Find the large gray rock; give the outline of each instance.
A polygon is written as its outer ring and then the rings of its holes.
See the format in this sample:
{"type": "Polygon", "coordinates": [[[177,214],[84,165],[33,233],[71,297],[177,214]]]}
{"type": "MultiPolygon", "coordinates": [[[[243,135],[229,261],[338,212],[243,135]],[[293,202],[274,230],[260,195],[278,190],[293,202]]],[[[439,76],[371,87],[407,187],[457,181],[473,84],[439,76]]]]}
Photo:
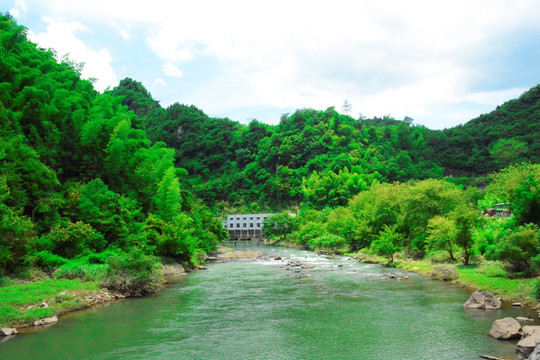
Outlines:
{"type": "Polygon", "coordinates": [[[524,326],[522,329],[522,336],[521,340],[517,343],[516,348],[516,360],[527,360],[534,350],[538,341],[540,341],[540,326],[524,326]]]}
{"type": "Polygon", "coordinates": [[[491,293],[487,291],[475,291],[467,301],[464,305],[464,307],[471,308],[481,309],[496,310],[501,308],[501,302],[499,298],[495,296],[491,293]]]}
{"type": "Polygon", "coordinates": [[[33,325],[36,326],[40,326],[52,324],[58,322],[57,316],[53,316],[53,317],[46,318],[35,321],[34,321],[33,325]]]}
{"type": "Polygon", "coordinates": [[[1,328],[0,331],[0,336],[9,336],[14,335],[18,333],[16,329],[14,328],[1,328]]]}
{"type": "Polygon", "coordinates": [[[506,318],[495,320],[492,326],[489,334],[493,337],[497,339],[509,339],[520,338],[521,334],[522,328],[519,322],[515,319],[511,317],[506,317],[506,318]]]}
{"type": "Polygon", "coordinates": [[[537,344],[535,348],[529,357],[528,360],[540,360],[540,345],[537,344]]]}

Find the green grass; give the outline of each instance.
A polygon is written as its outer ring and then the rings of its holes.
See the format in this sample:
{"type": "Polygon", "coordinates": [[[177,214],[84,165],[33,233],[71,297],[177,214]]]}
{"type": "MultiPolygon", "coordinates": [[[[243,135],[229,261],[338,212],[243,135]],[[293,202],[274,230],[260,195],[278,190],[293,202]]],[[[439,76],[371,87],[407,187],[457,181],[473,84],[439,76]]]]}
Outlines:
{"type": "Polygon", "coordinates": [[[429,274],[433,269],[433,265],[431,262],[424,260],[405,260],[399,259],[397,267],[403,269],[407,271],[418,273],[425,276],[429,276],[429,274]]]}
{"type": "MultiPolygon", "coordinates": [[[[512,301],[519,301],[529,304],[536,303],[533,294],[533,285],[538,279],[513,278],[504,268],[502,264],[495,262],[483,261],[479,265],[471,266],[457,265],[457,271],[460,277],[453,282],[460,284],[476,289],[489,291],[500,296],[505,300],[512,301]]],[[[429,277],[435,264],[430,259],[414,260],[405,257],[400,254],[396,254],[395,259],[395,266],[404,270],[417,273],[429,277]]],[[[385,258],[358,253],[354,256],[361,261],[386,265],[387,259],[385,258]]]]}
{"type": "Polygon", "coordinates": [[[84,306],[85,304],[74,295],[58,295],[66,290],[71,294],[83,295],[99,289],[97,281],[89,282],[85,282],[78,279],[71,280],[67,279],[60,279],[58,280],[49,280],[34,282],[23,284],[13,284],[0,287],[0,327],[26,323],[42,318],[50,316],[84,306]],[[45,300],[49,306],[48,308],[40,308],[39,304],[45,300]],[[33,308],[27,309],[33,305],[33,308]]]}
{"type": "Polygon", "coordinates": [[[528,302],[532,302],[531,294],[533,279],[513,279],[509,278],[507,273],[499,266],[490,264],[479,266],[458,266],[458,272],[460,276],[458,282],[465,285],[470,286],[476,289],[489,291],[501,296],[505,299],[510,300],[519,300],[528,302]]]}
{"type": "Polygon", "coordinates": [[[54,277],[58,279],[64,278],[65,279],[74,279],[76,278],[88,281],[95,280],[100,280],[104,278],[107,269],[107,265],[103,264],[89,264],[85,262],[81,261],[70,261],[57,269],[54,274],[54,277]]]}

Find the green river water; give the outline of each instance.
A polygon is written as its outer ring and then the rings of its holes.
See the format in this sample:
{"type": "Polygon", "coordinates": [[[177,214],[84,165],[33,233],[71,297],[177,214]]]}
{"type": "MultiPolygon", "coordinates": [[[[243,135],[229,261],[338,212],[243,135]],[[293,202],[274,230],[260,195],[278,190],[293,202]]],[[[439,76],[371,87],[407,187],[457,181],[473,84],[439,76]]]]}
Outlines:
{"type": "Polygon", "coordinates": [[[283,248],[259,247],[268,257],[256,260],[242,260],[208,264],[208,269],[187,275],[157,296],[123,301],[101,308],[78,312],[62,318],[59,323],[29,334],[16,336],[0,344],[0,359],[236,359],[396,359],[478,359],[480,354],[514,355],[515,342],[496,341],[488,335],[492,322],[500,317],[527,315],[524,310],[506,307],[498,311],[470,310],[461,307],[471,293],[452,285],[376,265],[363,264],[344,257],[332,259],[311,252],[283,248]],[[285,265],[290,261],[314,264],[314,268],[295,272],[285,265]],[[403,277],[408,274],[411,280],[382,279],[390,274],[403,277]],[[281,255],[282,260],[274,260],[271,256],[281,255]],[[296,278],[309,273],[309,278],[296,278]]]}

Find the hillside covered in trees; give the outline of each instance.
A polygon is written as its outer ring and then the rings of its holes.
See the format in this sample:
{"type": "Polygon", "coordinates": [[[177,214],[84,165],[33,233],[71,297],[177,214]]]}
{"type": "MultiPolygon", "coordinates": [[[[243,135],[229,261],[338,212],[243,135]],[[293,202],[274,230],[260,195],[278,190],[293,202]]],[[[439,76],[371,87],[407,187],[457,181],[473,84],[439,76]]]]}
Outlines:
{"type": "Polygon", "coordinates": [[[539,223],[540,203],[539,86],[462,126],[438,131],[413,124],[410,118],[354,118],[330,108],[325,110],[303,109],[282,116],[278,125],[267,125],[253,119],[247,126],[225,118],[211,118],[198,108],[177,103],[164,109],[137,80],[125,79],[114,89],[98,94],[90,81],[81,79],[81,67],[27,41],[25,28],[6,15],[0,17],[0,236],[0,284],[33,268],[53,278],[98,280],[105,286],[132,294],[151,292],[158,281],[157,269],[164,263],[178,262],[194,268],[227,236],[215,211],[296,210],[295,219],[282,212],[265,226],[269,236],[330,252],[362,251],[388,256],[390,263],[399,251],[416,258],[432,257],[438,261],[461,259],[466,265],[482,257],[506,263],[514,274],[533,276],[540,270],[539,223]],[[509,221],[486,220],[479,212],[498,203],[509,203],[514,215],[509,221]],[[479,180],[486,191],[478,191],[479,180]],[[482,181],[471,177],[486,176],[482,181]]]}
{"type": "Polygon", "coordinates": [[[177,103],[164,109],[157,103],[140,83],[131,79],[124,79],[112,92],[112,96],[122,96],[122,102],[141,117],[140,125],[152,141],[163,141],[176,151],[175,157],[177,165],[188,170],[190,182],[196,194],[213,206],[221,202],[233,207],[244,206],[249,207],[266,206],[272,208],[305,205],[321,208],[327,206],[345,205],[354,195],[376,183],[441,178],[445,176],[485,176],[509,165],[526,161],[537,163],[540,159],[539,141],[536,136],[540,131],[540,86],[531,89],[518,99],[507,102],[489,114],[474,119],[464,125],[440,131],[412,124],[410,118],[400,121],[388,117],[368,119],[355,119],[330,108],[324,111],[301,109],[292,114],[284,114],[276,127],[253,120],[246,126],[227,119],[209,117],[193,105],[188,106],[177,103]]]}
{"type": "Polygon", "coordinates": [[[0,22],[0,276],[19,273],[32,266],[59,277],[88,279],[100,278],[113,287],[128,272],[137,287],[137,278],[147,285],[153,279],[158,258],[175,260],[191,267],[201,263],[205,253],[214,249],[217,243],[226,236],[219,221],[206,205],[191,192],[187,179],[187,172],[175,164],[175,150],[166,147],[165,143],[151,141],[141,126],[141,120],[123,105],[120,98],[96,92],[91,82],[80,78],[80,66],[65,59],[59,62],[53,52],[38,48],[26,39],[26,29],[7,15],[2,15],[0,22]]]}

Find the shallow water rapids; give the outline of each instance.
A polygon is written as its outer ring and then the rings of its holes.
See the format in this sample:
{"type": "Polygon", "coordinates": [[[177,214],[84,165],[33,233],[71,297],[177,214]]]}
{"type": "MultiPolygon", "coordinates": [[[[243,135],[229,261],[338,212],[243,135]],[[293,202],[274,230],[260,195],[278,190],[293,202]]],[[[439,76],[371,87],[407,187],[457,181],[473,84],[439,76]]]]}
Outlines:
{"type": "Polygon", "coordinates": [[[263,258],[209,263],[208,269],[187,275],[157,296],[123,301],[101,308],[78,312],[62,318],[57,324],[26,335],[19,335],[0,344],[0,359],[260,359],[391,359],[395,360],[442,359],[478,359],[481,354],[513,356],[515,342],[493,340],[488,333],[494,320],[507,316],[527,316],[526,310],[506,306],[500,311],[469,310],[462,307],[471,292],[458,287],[401,271],[362,263],[343,257],[332,258],[301,250],[260,246],[255,248],[266,254],[263,258]],[[287,266],[290,261],[316,266],[310,269],[287,266]],[[409,280],[389,279],[389,273],[399,277],[411,276],[409,280]],[[282,260],[274,260],[274,256],[280,256],[282,260]]]}

